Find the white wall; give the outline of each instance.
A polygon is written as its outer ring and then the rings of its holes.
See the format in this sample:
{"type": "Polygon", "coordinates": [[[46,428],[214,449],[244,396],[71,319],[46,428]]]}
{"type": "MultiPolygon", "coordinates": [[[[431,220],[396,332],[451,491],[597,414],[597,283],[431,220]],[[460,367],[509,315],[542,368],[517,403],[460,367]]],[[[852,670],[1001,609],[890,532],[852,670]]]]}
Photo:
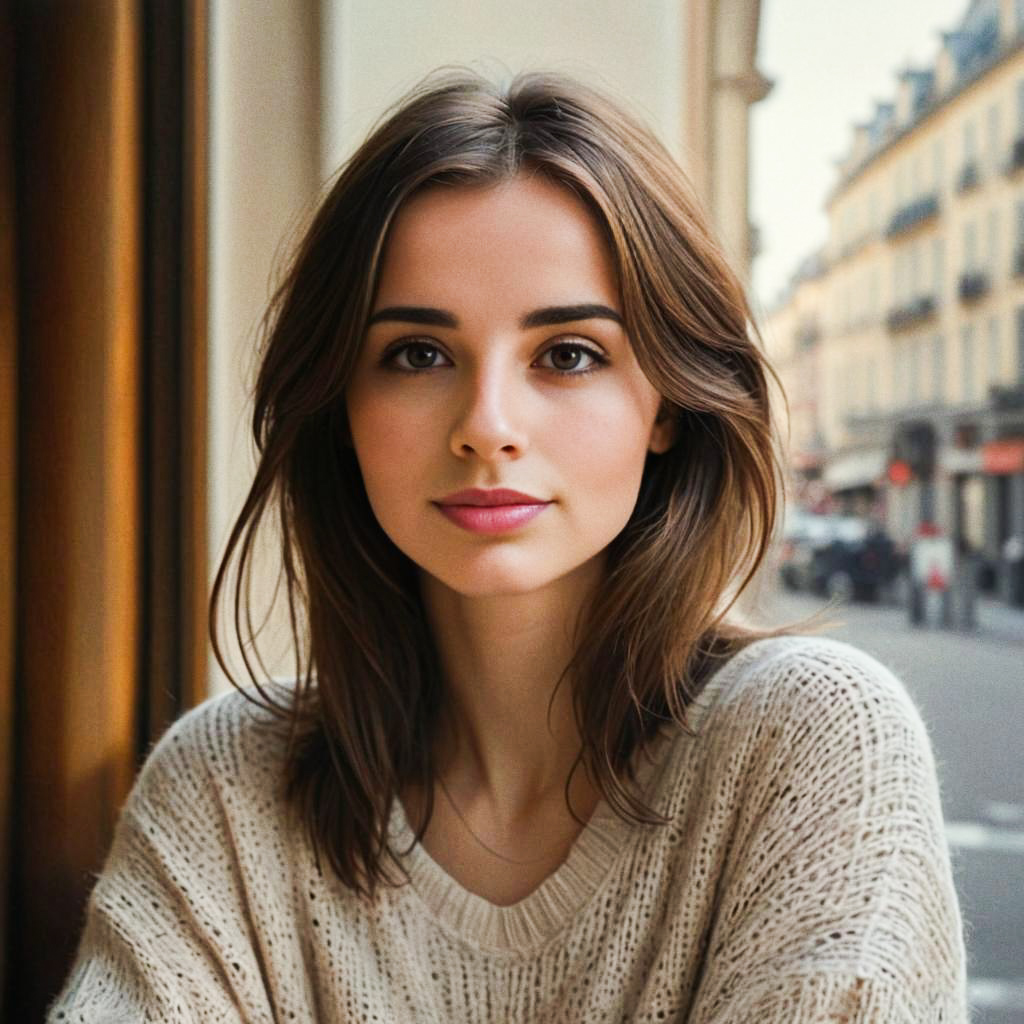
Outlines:
{"type": "Polygon", "coordinates": [[[647,0],[625,3],[620,0],[522,0],[513,4],[505,0],[432,0],[428,3],[386,3],[379,0],[324,0],[325,130],[322,167],[325,175],[332,173],[361,140],[381,113],[428,72],[445,64],[469,64],[493,78],[521,70],[555,70],[576,75],[627,100],[678,157],[681,150],[683,68],[682,26],[685,4],[679,0],[647,0]]]}
{"type": "MultiPolygon", "coordinates": [[[[249,396],[258,326],[271,294],[273,271],[284,249],[281,245],[315,197],[319,183],[320,120],[319,19],[316,4],[276,0],[210,0],[209,358],[208,463],[210,582],[232,525],[244,501],[255,467],[249,396]]],[[[229,685],[210,656],[210,689],[216,693],[229,685]]],[[[258,592],[266,596],[273,585],[273,577],[261,577],[258,592]]]]}

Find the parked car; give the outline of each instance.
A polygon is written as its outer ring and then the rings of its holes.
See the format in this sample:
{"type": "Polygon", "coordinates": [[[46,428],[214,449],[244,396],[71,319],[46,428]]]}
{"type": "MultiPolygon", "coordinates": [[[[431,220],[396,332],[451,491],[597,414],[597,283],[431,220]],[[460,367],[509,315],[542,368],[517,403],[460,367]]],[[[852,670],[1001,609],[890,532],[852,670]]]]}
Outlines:
{"type": "Polygon", "coordinates": [[[788,589],[806,591],[837,599],[875,601],[886,588],[893,585],[904,568],[904,558],[893,542],[876,523],[859,517],[836,515],[812,515],[796,512],[787,518],[783,531],[779,567],[781,581],[788,589]]]}

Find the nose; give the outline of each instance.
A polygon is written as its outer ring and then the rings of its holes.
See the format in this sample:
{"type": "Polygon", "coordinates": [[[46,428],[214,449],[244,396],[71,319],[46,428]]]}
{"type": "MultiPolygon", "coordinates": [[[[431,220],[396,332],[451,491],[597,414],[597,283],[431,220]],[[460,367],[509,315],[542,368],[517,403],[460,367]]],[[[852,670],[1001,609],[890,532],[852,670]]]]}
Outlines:
{"type": "Polygon", "coordinates": [[[450,435],[450,446],[453,453],[462,458],[474,455],[484,460],[512,460],[520,457],[526,452],[527,442],[525,427],[527,415],[525,400],[511,370],[497,364],[468,371],[456,397],[455,415],[450,435]]]}

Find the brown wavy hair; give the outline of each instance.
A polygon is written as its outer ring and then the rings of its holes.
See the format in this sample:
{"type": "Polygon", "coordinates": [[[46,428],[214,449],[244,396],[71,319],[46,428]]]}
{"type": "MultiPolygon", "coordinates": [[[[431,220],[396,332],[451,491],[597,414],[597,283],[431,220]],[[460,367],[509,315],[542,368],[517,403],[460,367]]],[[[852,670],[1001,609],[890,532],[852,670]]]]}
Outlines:
{"type": "Polygon", "coordinates": [[[252,423],[259,459],[255,478],[228,542],[211,594],[210,625],[216,657],[233,680],[218,643],[217,610],[231,559],[238,558],[233,620],[244,663],[262,702],[289,725],[287,794],[318,852],[347,887],[368,896],[403,869],[386,833],[393,802],[408,785],[428,795],[415,838],[421,838],[430,819],[435,768],[433,744],[446,689],[419,593],[415,566],[388,538],[373,515],[349,438],[344,396],[372,309],[382,246],[395,213],[414,191],[432,183],[497,184],[525,170],[546,175],[583,198],[602,226],[617,267],[625,324],[640,366],[663,397],[662,414],[676,418],[676,442],[664,455],[648,455],[635,510],[608,552],[606,579],[581,616],[574,657],[560,681],[570,680],[582,747],[573,770],[584,764],[612,808],[636,822],[664,823],[629,790],[637,754],[668,719],[686,726],[687,708],[718,661],[764,633],[729,623],[724,616],[761,563],[772,533],[780,490],[765,363],[742,286],[723,257],[684,173],[650,132],[607,97],[562,75],[519,74],[503,89],[465,70],[433,74],[388,113],[341,170],[297,247],[264,321],[252,423]],[[294,651],[296,684],[285,698],[271,686],[257,647],[251,609],[251,562],[257,530],[267,517],[276,521],[294,651]],[[263,680],[245,652],[255,648],[263,680]]]}

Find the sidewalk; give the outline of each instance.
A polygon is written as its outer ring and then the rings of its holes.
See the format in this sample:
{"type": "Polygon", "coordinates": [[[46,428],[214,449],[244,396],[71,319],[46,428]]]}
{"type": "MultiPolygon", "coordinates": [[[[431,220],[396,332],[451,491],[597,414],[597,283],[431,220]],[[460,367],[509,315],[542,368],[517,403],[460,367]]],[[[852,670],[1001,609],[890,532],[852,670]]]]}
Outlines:
{"type": "Polygon", "coordinates": [[[1024,609],[1008,607],[1005,603],[989,597],[978,597],[976,607],[978,625],[977,634],[982,636],[1018,646],[1024,647],[1024,609]]]}

